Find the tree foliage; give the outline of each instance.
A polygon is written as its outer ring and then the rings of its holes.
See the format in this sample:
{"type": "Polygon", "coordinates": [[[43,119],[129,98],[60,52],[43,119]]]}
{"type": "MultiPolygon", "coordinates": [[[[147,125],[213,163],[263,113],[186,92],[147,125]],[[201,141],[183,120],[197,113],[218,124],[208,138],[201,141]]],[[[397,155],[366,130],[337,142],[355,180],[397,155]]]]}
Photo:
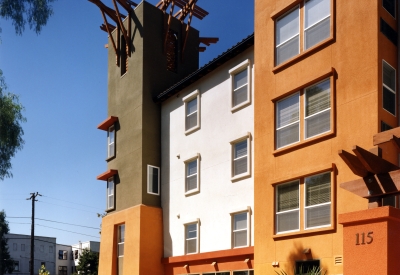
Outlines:
{"type": "Polygon", "coordinates": [[[38,272],[39,275],[50,275],[50,272],[46,269],[44,265],[42,265],[38,272]]]}
{"type": "Polygon", "coordinates": [[[19,102],[18,96],[11,93],[5,93],[6,85],[0,69],[0,180],[4,180],[5,177],[12,177],[11,168],[12,168],[11,159],[18,150],[22,149],[24,142],[22,138],[24,132],[22,128],[21,123],[26,121],[25,117],[22,114],[24,107],[19,102]]]}
{"type": "Polygon", "coordinates": [[[25,28],[26,23],[30,24],[29,25],[30,29],[34,29],[38,35],[41,31],[42,27],[45,26],[49,18],[53,14],[52,6],[49,4],[55,0],[0,0],[0,17],[6,19],[11,19],[14,26],[17,34],[21,35],[25,28]]]}
{"type": "Polygon", "coordinates": [[[85,248],[80,256],[78,265],[76,268],[79,273],[79,274],[92,275],[96,275],[98,274],[99,254],[99,253],[88,250],[90,249],[85,248]]]}
{"type": "Polygon", "coordinates": [[[8,223],[6,220],[6,215],[3,209],[1,212],[0,210],[0,275],[2,275],[6,273],[12,273],[14,266],[14,262],[11,258],[8,250],[7,241],[5,234],[9,234],[9,228],[8,223]]]}

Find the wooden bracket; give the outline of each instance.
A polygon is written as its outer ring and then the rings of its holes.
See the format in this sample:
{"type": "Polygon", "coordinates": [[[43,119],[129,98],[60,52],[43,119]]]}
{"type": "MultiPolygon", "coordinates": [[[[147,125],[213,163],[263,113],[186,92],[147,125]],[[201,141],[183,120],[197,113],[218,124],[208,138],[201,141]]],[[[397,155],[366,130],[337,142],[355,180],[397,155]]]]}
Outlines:
{"type": "Polygon", "coordinates": [[[361,177],[365,177],[369,175],[369,173],[362,163],[360,161],[356,156],[344,150],[339,150],[338,154],[348,166],[352,171],[355,175],[357,175],[361,177]]]}
{"type": "Polygon", "coordinates": [[[397,166],[388,161],[387,161],[376,155],[358,146],[354,146],[352,151],[356,154],[357,157],[366,169],[369,172],[375,174],[387,173],[388,172],[400,169],[400,167],[397,166]]]}

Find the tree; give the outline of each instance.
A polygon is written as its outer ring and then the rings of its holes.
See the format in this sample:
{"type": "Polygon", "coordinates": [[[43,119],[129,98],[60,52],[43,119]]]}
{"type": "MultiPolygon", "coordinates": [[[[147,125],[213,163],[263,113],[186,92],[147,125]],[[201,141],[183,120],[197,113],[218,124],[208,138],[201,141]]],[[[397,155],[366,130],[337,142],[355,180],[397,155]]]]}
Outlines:
{"type": "Polygon", "coordinates": [[[78,265],[76,269],[79,273],[79,274],[92,275],[96,275],[98,274],[99,254],[99,253],[88,250],[90,249],[85,248],[80,256],[78,265]]]}
{"type": "Polygon", "coordinates": [[[24,134],[21,123],[26,121],[25,117],[21,114],[24,108],[19,102],[18,96],[11,93],[5,93],[6,85],[0,69],[0,180],[2,180],[6,177],[11,177],[12,173],[10,172],[12,167],[11,163],[11,159],[17,151],[22,149],[24,142],[21,136],[24,134]]]}
{"type": "Polygon", "coordinates": [[[25,28],[26,23],[28,23],[31,30],[33,27],[35,31],[38,35],[41,31],[42,27],[46,25],[49,18],[53,13],[50,3],[55,0],[0,0],[0,17],[6,19],[11,19],[12,23],[15,28],[15,32],[19,35],[21,35],[25,28]]]}
{"type": "MultiPolygon", "coordinates": [[[[19,103],[18,96],[5,92],[6,86],[2,72],[0,68],[0,181],[7,177],[12,177],[11,168],[11,158],[15,155],[16,151],[21,150],[24,142],[22,138],[23,132],[21,124],[26,119],[22,116],[23,106],[19,103]]],[[[22,35],[26,24],[29,24],[30,29],[34,29],[38,35],[41,31],[42,27],[46,25],[49,18],[53,12],[50,3],[55,0],[0,0],[0,17],[12,21],[17,35],[22,35]]]]}
{"type": "Polygon", "coordinates": [[[44,265],[42,265],[38,272],[40,272],[37,274],[42,275],[50,275],[50,272],[47,270],[46,269],[44,265]]]}
{"type": "Polygon", "coordinates": [[[0,275],[2,275],[6,273],[12,273],[12,272],[14,268],[14,262],[11,258],[8,249],[7,243],[7,239],[4,235],[9,233],[9,228],[8,223],[6,220],[6,215],[3,209],[1,212],[0,210],[0,275]]]}

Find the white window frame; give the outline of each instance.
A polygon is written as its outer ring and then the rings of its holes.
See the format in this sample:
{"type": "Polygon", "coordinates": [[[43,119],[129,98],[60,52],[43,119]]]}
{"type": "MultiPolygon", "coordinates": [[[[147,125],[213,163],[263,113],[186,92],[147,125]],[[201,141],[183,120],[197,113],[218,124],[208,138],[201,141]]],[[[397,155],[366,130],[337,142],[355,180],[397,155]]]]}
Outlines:
{"type": "Polygon", "coordinates": [[[184,161],[185,171],[184,177],[185,181],[184,186],[184,190],[185,196],[191,195],[200,191],[200,155],[198,152],[197,154],[189,158],[184,161]],[[195,176],[197,181],[197,186],[195,189],[187,190],[187,181],[190,176],[188,176],[188,164],[194,162],[192,161],[197,161],[197,172],[195,176]]]}
{"type": "Polygon", "coordinates": [[[184,123],[185,135],[191,134],[193,132],[199,129],[200,129],[200,118],[201,110],[200,97],[200,93],[198,89],[196,89],[196,90],[182,98],[182,100],[184,103],[184,110],[185,116],[184,123]],[[187,129],[186,130],[187,119],[188,115],[187,114],[188,103],[196,98],[197,100],[197,125],[191,128],[187,129]]]}
{"type": "MultiPolygon", "coordinates": [[[[200,219],[197,218],[197,219],[185,222],[183,225],[184,225],[184,253],[185,255],[196,254],[200,252],[200,219]],[[189,240],[191,240],[187,238],[187,226],[190,225],[194,225],[192,224],[196,224],[196,251],[191,253],[187,253],[187,241],[189,240]]],[[[193,238],[190,239],[194,239],[195,238],[193,238]]]]}
{"type": "Polygon", "coordinates": [[[283,234],[293,232],[299,232],[300,230],[300,222],[301,224],[300,217],[301,208],[300,199],[300,194],[301,190],[300,180],[298,179],[276,185],[275,190],[275,230],[276,234],[283,234]],[[279,212],[278,211],[278,186],[281,186],[287,184],[291,184],[296,181],[299,187],[298,192],[298,200],[299,198],[298,204],[298,208],[294,209],[286,210],[279,212]],[[283,231],[278,231],[278,224],[277,220],[278,214],[293,212],[298,210],[298,229],[289,230],[283,231]]]}
{"type": "Polygon", "coordinates": [[[114,124],[110,126],[107,131],[107,158],[110,158],[115,157],[116,153],[115,149],[116,149],[115,143],[116,139],[116,133],[115,126],[114,124]],[[113,141],[110,140],[110,133],[113,133],[113,141]],[[113,154],[111,154],[111,147],[113,150],[113,154]]]}
{"type": "Polygon", "coordinates": [[[396,95],[397,90],[393,91],[390,87],[385,84],[384,83],[384,68],[383,70],[384,64],[385,64],[390,67],[395,71],[395,89],[397,89],[397,82],[396,77],[397,79],[397,74],[396,69],[383,59],[382,60],[382,109],[384,110],[390,114],[396,117],[397,115],[397,93],[396,95]],[[383,86],[395,95],[395,112],[394,114],[384,108],[383,103],[384,97],[384,93],[383,86]]]}
{"type": "MultiPolygon", "coordinates": [[[[303,125],[299,124],[301,128],[299,128],[299,135],[301,131],[302,128],[303,132],[303,136],[304,140],[312,139],[313,138],[331,131],[332,129],[332,119],[331,121],[332,115],[332,97],[331,92],[332,94],[332,88],[331,79],[332,78],[328,77],[309,86],[303,89],[303,125]],[[329,80],[330,94],[329,93],[330,101],[330,107],[319,112],[308,116],[307,118],[306,116],[306,102],[307,96],[306,98],[307,90],[310,88],[326,81],[329,80]],[[329,115],[330,123],[330,129],[326,131],[317,134],[309,137],[306,137],[306,120],[311,117],[316,116],[323,113],[328,111],[329,109],[330,117],[329,115]]],[[[298,107],[301,108],[301,105],[298,107]]]]}
{"type": "Polygon", "coordinates": [[[299,55],[300,53],[300,43],[301,43],[300,39],[301,23],[300,25],[301,16],[300,9],[300,5],[297,5],[275,20],[275,25],[274,23],[275,31],[275,66],[279,66],[279,65],[284,63],[299,55]],[[277,32],[277,22],[294,11],[297,10],[298,12],[298,16],[299,20],[298,25],[299,25],[298,34],[293,36],[282,42],[278,45],[276,40],[277,38],[276,34],[277,32]],[[281,62],[278,65],[277,60],[277,49],[284,44],[296,37],[297,35],[299,38],[298,49],[298,53],[295,55],[286,60],[281,62]]]}
{"type": "Polygon", "coordinates": [[[275,143],[276,149],[279,149],[284,148],[293,144],[300,142],[300,138],[301,128],[302,126],[300,120],[301,98],[300,93],[300,92],[298,91],[282,99],[281,99],[275,103],[275,119],[276,123],[275,134],[276,139],[275,143]],[[287,99],[296,95],[297,95],[299,104],[298,112],[299,114],[298,120],[290,123],[286,125],[282,126],[278,128],[278,103],[287,99]],[[295,124],[298,124],[299,126],[299,131],[298,140],[294,142],[284,145],[285,146],[278,147],[278,141],[277,134],[278,130],[280,130],[291,126],[295,124]]]}
{"type": "Polygon", "coordinates": [[[330,11],[329,15],[321,19],[317,22],[312,25],[311,25],[306,29],[305,23],[306,2],[309,0],[305,0],[304,2],[303,9],[303,37],[302,35],[303,43],[303,51],[306,51],[310,49],[327,39],[331,36],[331,27],[330,30],[330,34],[328,37],[328,38],[322,40],[306,49],[306,30],[307,30],[315,26],[329,17],[330,19],[330,27],[332,24],[332,8],[331,1],[333,0],[328,0],[330,5],[330,11]]]}
{"type": "Polygon", "coordinates": [[[111,210],[115,208],[115,180],[114,176],[111,176],[111,177],[107,179],[107,189],[106,198],[107,196],[106,205],[106,210],[111,210]],[[109,190],[110,188],[109,184],[112,183],[113,188],[111,189],[113,190],[112,194],[109,194],[109,190]],[[112,197],[113,197],[113,205],[109,205],[109,198],[112,197]]]}
{"type": "Polygon", "coordinates": [[[250,205],[245,208],[237,209],[233,210],[230,212],[231,218],[231,247],[234,248],[248,247],[251,246],[251,213],[252,213],[250,205]],[[244,230],[236,230],[235,232],[234,225],[234,219],[235,215],[240,214],[242,214],[245,213],[247,214],[247,229],[246,227],[247,233],[247,241],[246,245],[242,246],[235,246],[234,233],[237,232],[242,231],[244,230]]]}
{"type": "MultiPolygon", "coordinates": [[[[326,171],[328,172],[324,172],[316,174],[315,174],[305,177],[304,178],[303,187],[304,197],[303,208],[304,206],[303,214],[304,212],[303,217],[304,221],[303,222],[304,226],[304,230],[318,229],[319,228],[330,227],[332,224],[332,175],[331,171],[326,171]],[[330,191],[331,189],[330,196],[330,201],[326,203],[318,204],[310,206],[306,206],[307,199],[306,188],[306,179],[309,178],[320,175],[322,175],[323,174],[329,174],[330,176],[330,191]],[[307,209],[313,208],[321,206],[325,206],[323,205],[330,205],[330,222],[329,224],[311,227],[307,227],[307,209]]],[[[301,189],[301,184],[300,187],[301,189]]]]}
{"type": "Polygon", "coordinates": [[[160,167],[149,165],[147,165],[147,192],[148,194],[157,195],[159,196],[160,194],[160,167]],[[157,186],[158,192],[158,193],[151,192],[151,184],[150,173],[150,169],[157,169],[158,171],[158,177],[157,181],[158,187],[157,186]]]}
{"type": "Polygon", "coordinates": [[[251,71],[251,63],[250,59],[247,59],[242,62],[233,68],[229,70],[230,78],[230,86],[231,108],[231,112],[234,112],[241,109],[250,104],[251,104],[251,89],[252,85],[251,76],[252,76],[251,71]],[[237,105],[234,105],[234,97],[233,95],[235,91],[239,89],[245,86],[246,85],[247,85],[247,100],[237,105]],[[234,80],[236,75],[247,69],[247,84],[243,85],[244,86],[239,87],[235,90],[234,87],[234,80]]]}
{"type": "Polygon", "coordinates": [[[123,255],[120,255],[120,251],[119,249],[120,245],[124,245],[123,246],[124,249],[125,238],[126,233],[125,235],[126,230],[125,228],[125,224],[121,224],[117,226],[117,258],[124,257],[124,252],[123,255]],[[124,239],[122,240],[121,241],[120,231],[123,226],[124,230],[124,239]]]}
{"type": "Polygon", "coordinates": [[[251,176],[251,170],[252,164],[251,166],[252,157],[252,153],[251,155],[252,150],[251,143],[251,134],[249,131],[247,134],[241,137],[230,142],[231,146],[231,181],[236,181],[241,179],[246,178],[251,176]],[[235,160],[242,158],[245,156],[235,159],[234,155],[235,151],[235,145],[245,140],[247,140],[247,156],[246,154],[247,160],[247,172],[236,175],[234,173],[234,164],[235,160]]]}

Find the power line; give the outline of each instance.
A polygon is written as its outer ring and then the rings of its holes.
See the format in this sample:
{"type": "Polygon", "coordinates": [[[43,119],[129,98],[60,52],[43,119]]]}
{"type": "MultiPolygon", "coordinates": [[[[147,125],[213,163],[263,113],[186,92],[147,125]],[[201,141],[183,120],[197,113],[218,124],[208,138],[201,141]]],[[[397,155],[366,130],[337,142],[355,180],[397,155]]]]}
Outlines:
{"type": "Polygon", "coordinates": [[[76,234],[88,236],[97,238],[101,238],[96,236],[95,236],[81,233],[77,232],[70,231],[62,229],[51,227],[43,225],[35,224],[38,226],[40,226],[54,229],[67,232],[71,233],[75,233],[76,234]]]}
{"type": "Polygon", "coordinates": [[[64,207],[68,208],[82,211],[86,212],[93,213],[97,214],[97,212],[94,212],[81,209],[77,208],[73,208],[73,207],[66,206],[55,204],[50,203],[39,200],[38,202],[39,202],[52,205],[64,207]]]}
{"type": "Polygon", "coordinates": [[[86,226],[74,224],[61,222],[55,221],[44,219],[39,218],[35,218],[35,219],[45,221],[57,223],[71,225],[75,226],[88,228],[93,229],[99,230],[101,228],[98,228],[86,226]]]}
{"type": "MultiPolygon", "coordinates": [[[[43,197],[45,197],[61,201],[72,203],[88,207],[96,209],[101,209],[96,207],[95,207],[79,203],[65,200],[56,198],[43,195],[43,197]]],[[[103,212],[103,209],[102,210],[103,212]]]]}
{"type": "Polygon", "coordinates": [[[17,224],[32,224],[30,223],[22,223],[14,222],[10,222],[8,223],[17,224]]]}
{"type": "MultiPolygon", "coordinates": [[[[81,227],[93,229],[99,230],[100,228],[93,227],[82,225],[68,223],[51,220],[38,218],[34,218],[37,220],[40,220],[45,221],[57,223],[71,225],[81,227]]],[[[6,217],[9,218],[30,218],[28,217],[6,217]]],[[[17,223],[15,222],[10,222],[13,223],[17,223]]],[[[19,224],[23,224],[25,223],[21,223],[19,224]]]]}

